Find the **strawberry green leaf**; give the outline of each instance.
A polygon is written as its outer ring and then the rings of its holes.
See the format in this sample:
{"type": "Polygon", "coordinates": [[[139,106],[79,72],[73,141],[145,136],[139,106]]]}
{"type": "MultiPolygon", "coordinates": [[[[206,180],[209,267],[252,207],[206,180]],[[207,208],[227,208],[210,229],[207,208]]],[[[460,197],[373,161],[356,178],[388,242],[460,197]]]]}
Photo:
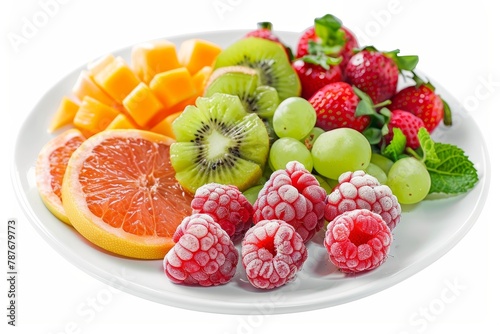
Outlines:
{"type": "Polygon", "coordinates": [[[417,55],[412,55],[410,56],[397,56],[396,59],[396,63],[400,71],[404,70],[409,71],[413,71],[418,63],[419,59],[417,55]]]}
{"type": "Polygon", "coordinates": [[[327,14],[322,17],[316,18],[314,26],[316,35],[320,38],[323,46],[335,46],[340,45],[341,47],[345,45],[345,35],[344,31],[340,29],[342,26],[342,21],[331,14],[327,14]]]}
{"type": "Polygon", "coordinates": [[[382,154],[393,161],[398,160],[405,151],[406,143],[406,137],[400,129],[395,127],[393,130],[393,137],[390,143],[382,150],[382,154]]]}
{"type": "Polygon", "coordinates": [[[431,188],[429,193],[442,193],[451,195],[464,193],[473,188],[478,181],[478,175],[473,163],[469,159],[461,148],[451,144],[435,143],[434,146],[435,152],[440,162],[430,161],[426,161],[425,163],[431,177],[431,188]]]}
{"type": "Polygon", "coordinates": [[[371,105],[369,101],[362,99],[358,102],[358,103],[355,114],[356,117],[367,115],[373,115],[376,113],[374,109],[372,103],[371,105]]]}
{"type": "Polygon", "coordinates": [[[265,21],[263,22],[258,22],[257,24],[257,28],[260,29],[273,30],[273,26],[271,22],[267,22],[265,21]]]}
{"type": "Polygon", "coordinates": [[[362,133],[371,145],[375,145],[379,143],[381,141],[382,137],[382,131],[380,130],[381,129],[368,127],[369,128],[365,129],[362,133]]]}
{"type": "Polygon", "coordinates": [[[324,54],[320,53],[318,54],[308,54],[299,59],[301,59],[305,62],[317,65],[319,65],[326,70],[330,69],[330,66],[336,65],[340,64],[340,63],[342,59],[340,56],[340,58],[330,57],[324,54]]]}
{"type": "Polygon", "coordinates": [[[383,108],[379,110],[379,113],[381,120],[379,127],[381,123],[381,132],[383,136],[387,135],[389,131],[388,124],[390,120],[391,115],[391,111],[387,108],[383,107],[383,108]]]}
{"type": "Polygon", "coordinates": [[[387,52],[383,52],[384,55],[394,61],[400,71],[413,71],[416,67],[420,58],[416,55],[399,56],[400,49],[397,49],[392,51],[387,52]]]}
{"type": "Polygon", "coordinates": [[[452,124],[452,114],[451,109],[449,105],[445,100],[440,97],[443,103],[444,114],[443,117],[443,123],[447,126],[451,126],[452,124]]]}
{"type": "Polygon", "coordinates": [[[388,125],[391,113],[388,108],[383,107],[384,105],[391,104],[389,100],[376,105],[374,105],[371,98],[361,90],[355,86],[352,86],[355,93],[360,99],[356,108],[355,115],[356,117],[365,116],[370,116],[370,123],[367,128],[363,131],[363,135],[367,138],[371,145],[375,145],[380,143],[384,135],[385,135],[389,132],[388,125]],[[376,111],[375,107],[382,107],[379,112],[376,111]]]}

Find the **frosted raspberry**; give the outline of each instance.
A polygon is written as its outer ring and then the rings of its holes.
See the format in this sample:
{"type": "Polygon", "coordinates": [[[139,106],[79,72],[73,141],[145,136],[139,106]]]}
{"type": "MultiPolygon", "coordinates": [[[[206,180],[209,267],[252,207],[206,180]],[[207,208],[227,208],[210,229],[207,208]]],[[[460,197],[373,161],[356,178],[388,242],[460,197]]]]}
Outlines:
{"type": "Polygon", "coordinates": [[[175,283],[179,284],[209,286],[224,284],[228,282],[234,275],[238,261],[238,253],[233,243],[226,232],[215,222],[211,216],[203,214],[194,214],[185,218],[177,228],[173,236],[173,240],[175,244],[166,255],[163,262],[164,269],[168,278],[175,283]]]}
{"type": "Polygon", "coordinates": [[[364,209],[355,209],[341,214],[328,224],[325,236],[324,243],[332,263],[338,267],[343,273],[354,273],[366,271],[373,269],[379,266],[386,260],[392,240],[392,234],[387,225],[380,215],[364,209]]]}
{"type": "Polygon", "coordinates": [[[389,187],[385,185],[380,185],[376,178],[367,174],[363,171],[356,171],[343,173],[339,178],[339,183],[327,198],[325,209],[325,219],[330,222],[339,215],[345,212],[357,209],[367,209],[382,216],[383,219],[387,224],[391,232],[400,221],[401,213],[401,206],[389,187]]]}
{"type": "Polygon", "coordinates": [[[209,183],[198,188],[191,203],[192,213],[202,213],[210,215],[228,234],[233,241],[235,241],[242,237],[246,231],[252,224],[252,219],[253,209],[252,205],[236,186],[230,185],[225,185],[214,183],[209,183]]]}
{"type": "Polygon", "coordinates": [[[242,242],[242,262],[247,276],[250,282],[254,287],[264,289],[272,289],[283,285],[293,279],[307,258],[307,250],[301,237],[291,225],[281,220],[262,220],[248,230],[242,242]]]}
{"type": "Polygon", "coordinates": [[[309,241],[322,226],[324,217],[324,212],[326,196],[326,192],[319,184],[316,178],[308,171],[304,167],[301,163],[294,161],[288,163],[285,170],[278,170],[272,173],[269,180],[265,184],[259,194],[257,199],[254,204],[254,210],[253,219],[254,223],[263,220],[267,220],[276,219],[283,220],[293,226],[305,242],[309,241]]]}

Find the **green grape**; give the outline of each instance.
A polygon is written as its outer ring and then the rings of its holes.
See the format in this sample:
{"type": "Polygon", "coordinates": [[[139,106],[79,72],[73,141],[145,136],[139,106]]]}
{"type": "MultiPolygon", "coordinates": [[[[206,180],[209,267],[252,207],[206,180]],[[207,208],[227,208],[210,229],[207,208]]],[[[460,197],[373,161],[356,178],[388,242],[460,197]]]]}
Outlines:
{"type": "Polygon", "coordinates": [[[264,184],[260,184],[252,187],[244,191],[243,194],[252,205],[253,205],[258,197],[258,195],[261,189],[263,188],[264,184]]]}
{"type": "Polygon", "coordinates": [[[401,204],[414,204],[423,200],[429,192],[431,184],[430,176],[424,164],[418,160],[412,157],[408,157],[397,160],[389,171],[387,178],[387,184],[391,189],[393,193],[401,204]]]}
{"type": "Polygon", "coordinates": [[[292,138],[285,137],[277,139],[272,145],[269,154],[270,165],[273,170],[285,169],[287,163],[291,161],[297,161],[303,164],[307,170],[312,171],[313,165],[313,160],[310,151],[305,147],[303,143],[296,139],[292,138]]]}
{"type": "Polygon", "coordinates": [[[311,151],[313,158],[313,164],[316,171],[322,176],[333,179],[337,179],[343,173],[348,171],[365,170],[370,162],[371,154],[371,145],[363,134],[351,128],[339,128],[325,132],[320,135],[316,140],[311,151]]]}
{"type": "Polygon", "coordinates": [[[315,178],[316,178],[319,183],[319,185],[328,193],[326,194],[330,194],[333,188],[333,187],[330,186],[326,179],[321,176],[317,175],[318,174],[313,174],[315,178]]]}
{"type": "Polygon", "coordinates": [[[325,178],[326,181],[331,188],[333,190],[339,183],[337,179],[325,178]]]}
{"type": "Polygon", "coordinates": [[[312,149],[312,147],[319,135],[325,132],[322,128],[317,127],[313,127],[313,129],[307,134],[305,138],[301,139],[304,144],[308,149],[312,149]]]}
{"type": "Polygon", "coordinates": [[[394,163],[392,160],[378,153],[372,153],[371,159],[371,163],[372,163],[376,165],[382,169],[386,175],[387,175],[390,169],[394,163]]]}
{"type": "Polygon", "coordinates": [[[383,169],[379,167],[379,166],[375,164],[370,162],[368,166],[365,171],[368,174],[374,177],[378,180],[380,184],[386,184],[387,180],[387,176],[383,169]]]}
{"type": "Polygon", "coordinates": [[[300,140],[307,136],[314,126],[316,122],[316,114],[315,110],[312,106],[306,99],[299,97],[290,97],[281,102],[278,106],[274,114],[272,122],[275,134],[280,138],[287,137],[294,138],[300,140]]]}

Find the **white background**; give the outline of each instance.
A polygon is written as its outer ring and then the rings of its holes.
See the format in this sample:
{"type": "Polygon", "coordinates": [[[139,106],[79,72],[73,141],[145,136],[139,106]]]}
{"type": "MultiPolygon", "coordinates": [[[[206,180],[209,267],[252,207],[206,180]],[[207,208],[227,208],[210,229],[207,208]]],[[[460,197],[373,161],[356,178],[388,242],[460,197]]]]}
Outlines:
{"type": "Polygon", "coordinates": [[[142,41],[174,35],[203,31],[253,28],[258,21],[272,21],[277,30],[300,31],[311,25],[315,17],[331,12],[341,18],[346,26],[357,32],[363,44],[373,44],[383,50],[401,49],[402,54],[418,54],[420,58],[419,68],[430,75],[464,104],[482,130],[487,141],[494,171],[498,161],[495,132],[499,123],[500,81],[498,30],[500,26],[490,2],[485,0],[467,1],[407,1],[403,0],[351,1],[324,0],[292,1],[251,0],[142,1],[61,0],[49,19],[36,33],[16,48],[7,38],[8,34],[21,34],[22,26],[41,12],[48,0],[0,1],[1,47],[1,112],[2,174],[1,234],[0,268],[6,268],[5,224],[10,217],[17,219],[19,237],[18,328],[7,326],[6,310],[7,296],[6,280],[2,279],[0,284],[1,326],[10,332],[35,333],[103,333],[127,331],[153,332],[256,333],[312,331],[323,327],[330,332],[415,333],[473,332],[490,333],[490,325],[498,324],[499,296],[498,280],[493,275],[498,262],[498,211],[494,198],[498,184],[498,176],[493,172],[489,198],[478,221],[461,242],[441,259],[414,276],[384,291],[348,304],[314,311],[282,315],[243,316],[196,312],[158,304],[110,288],[82,271],[54,251],[31,226],[17,202],[11,182],[12,162],[18,130],[38,100],[68,72],[103,54],[142,41]],[[104,295],[111,297],[93,313],[83,316],[75,310],[83,305],[90,305],[91,300],[104,295]],[[454,283],[459,286],[452,301],[442,302],[448,285],[454,283]]]}

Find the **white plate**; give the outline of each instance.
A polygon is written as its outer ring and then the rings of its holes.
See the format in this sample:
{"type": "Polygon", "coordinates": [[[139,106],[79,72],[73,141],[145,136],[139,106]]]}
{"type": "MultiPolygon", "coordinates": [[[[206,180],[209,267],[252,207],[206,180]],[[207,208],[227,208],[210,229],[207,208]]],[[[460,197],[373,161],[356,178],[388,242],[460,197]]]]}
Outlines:
{"type": "MultiPolygon", "coordinates": [[[[387,288],[413,275],[428,266],[446,253],[463,238],[478,218],[486,197],[490,180],[490,165],[485,143],[480,130],[470,116],[454,98],[438,85],[437,90],[449,103],[454,113],[454,124],[451,128],[439,127],[432,136],[439,141],[454,144],[464,149],[479,171],[479,183],[467,194],[452,198],[427,201],[406,210],[394,232],[394,239],[388,260],[378,269],[356,276],[346,276],[338,272],[328,260],[319,233],[308,245],[309,257],[295,281],[278,289],[269,291],[257,291],[246,282],[241,266],[233,280],[227,285],[208,288],[182,286],[171,283],[163,273],[162,261],[147,261],[126,259],[105,252],[91,245],[73,229],[55,218],[44,206],[37,192],[34,175],[34,165],[40,149],[52,136],[46,130],[62,96],[69,94],[83,66],[64,78],[46,93],[25,121],[17,140],[14,167],[14,183],[19,200],[33,226],[52,247],[72,263],[91,275],[114,287],[152,301],[193,310],[234,314],[265,314],[303,311],[332,306],[359,299],[387,288]]],[[[188,37],[200,37],[225,46],[241,37],[245,31],[201,33],[196,35],[167,38],[178,44],[188,37]]],[[[288,45],[295,45],[299,34],[288,32],[277,32],[288,45]]],[[[129,59],[130,47],[112,53],[129,59]]]]}

